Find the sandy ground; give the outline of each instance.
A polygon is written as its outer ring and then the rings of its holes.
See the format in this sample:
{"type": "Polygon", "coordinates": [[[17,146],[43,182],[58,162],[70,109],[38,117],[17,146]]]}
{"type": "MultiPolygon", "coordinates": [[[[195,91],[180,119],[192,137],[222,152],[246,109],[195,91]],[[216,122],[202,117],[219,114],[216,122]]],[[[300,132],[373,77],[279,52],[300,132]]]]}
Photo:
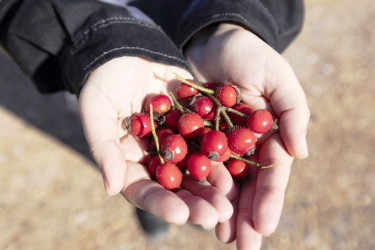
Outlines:
{"type": "MultiPolygon", "coordinates": [[[[308,139],[310,154],[309,159],[295,161],[286,193],[284,209],[278,229],[272,236],[264,239],[263,249],[305,249],[334,250],[375,249],[375,240],[372,234],[375,230],[375,187],[373,183],[375,172],[373,158],[375,151],[375,133],[371,126],[375,123],[374,106],[375,76],[375,2],[370,0],[307,0],[306,5],[306,19],[304,28],[301,34],[284,54],[294,69],[306,93],[311,111],[308,139]]],[[[0,249],[235,249],[235,244],[225,245],[217,241],[213,232],[200,230],[190,225],[181,227],[173,226],[164,240],[149,240],[142,234],[134,214],[133,207],[120,196],[108,197],[103,190],[100,176],[88,153],[79,120],[66,109],[62,94],[40,96],[29,82],[9,60],[1,55],[0,63],[0,249]]]]}

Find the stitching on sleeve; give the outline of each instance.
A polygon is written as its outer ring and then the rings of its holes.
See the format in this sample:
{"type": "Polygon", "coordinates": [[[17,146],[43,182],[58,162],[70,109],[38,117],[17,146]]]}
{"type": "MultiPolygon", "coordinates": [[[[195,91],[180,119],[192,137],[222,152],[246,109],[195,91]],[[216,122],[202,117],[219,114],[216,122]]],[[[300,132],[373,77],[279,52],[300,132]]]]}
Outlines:
{"type": "Polygon", "coordinates": [[[115,48],[104,52],[93,60],[82,69],[85,70],[86,70],[97,61],[106,55],[115,51],[124,50],[137,50],[145,52],[152,54],[158,55],[171,59],[178,61],[184,64],[186,64],[187,63],[183,60],[177,57],[168,55],[162,53],[149,50],[144,48],[138,47],[134,47],[122,46],[124,47],[115,48]]]}
{"type": "Polygon", "coordinates": [[[139,24],[146,27],[155,29],[160,30],[160,27],[151,23],[138,19],[134,18],[124,17],[114,17],[112,18],[104,19],[97,22],[92,25],[84,31],[82,33],[80,36],[73,40],[74,45],[76,46],[85,43],[87,39],[90,32],[95,32],[100,29],[116,23],[134,23],[139,24]]]}

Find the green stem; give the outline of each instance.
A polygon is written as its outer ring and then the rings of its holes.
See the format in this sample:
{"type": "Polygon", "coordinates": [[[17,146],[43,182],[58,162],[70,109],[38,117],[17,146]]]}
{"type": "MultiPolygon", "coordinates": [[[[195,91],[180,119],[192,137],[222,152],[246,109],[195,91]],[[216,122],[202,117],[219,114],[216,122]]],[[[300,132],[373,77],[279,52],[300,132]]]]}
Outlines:
{"type": "Polygon", "coordinates": [[[249,160],[241,157],[234,154],[231,154],[230,157],[231,158],[237,159],[245,162],[251,165],[253,165],[262,169],[267,169],[272,167],[280,161],[277,161],[267,166],[264,166],[256,162],[252,161],[249,160]]]}
{"type": "Polygon", "coordinates": [[[221,111],[227,123],[230,128],[234,126],[225,110],[226,109],[222,109],[221,111]]]}
{"type": "Polygon", "coordinates": [[[214,94],[214,90],[209,89],[190,82],[178,75],[179,74],[174,73],[176,77],[176,79],[196,89],[202,92],[209,94],[214,94]]]}
{"type": "Polygon", "coordinates": [[[219,130],[220,117],[221,109],[218,108],[216,113],[215,120],[215,130],[219,131],[217,130],[219,130]]]}
{"type": "Polygon", "coordinates": [[[241,112],[231,108],[227,107],[226,110],[239,116],[246,118],[248,118],[248,116],[242,113],[241,112]]]}
{"type": "Polygon", "coordinates": [[[154,127],[153,112],[153,107],[151,103],[150,106],[150,116],[151,126],[151,130],[155,144],[158,156],[159,156],[160,162],[161,164],[165,164],[165,162],[163,158],[160,153],[160,150],[158,138],[156,134],[155,125],[154,127]]]}
{"type": "Polygon", "coordinates": [[[179,111],[183,114],[185,113],[185,112],[182,106],[177,100],[172,92],[169,92],[170,95],[175,105],[179,111]]]}

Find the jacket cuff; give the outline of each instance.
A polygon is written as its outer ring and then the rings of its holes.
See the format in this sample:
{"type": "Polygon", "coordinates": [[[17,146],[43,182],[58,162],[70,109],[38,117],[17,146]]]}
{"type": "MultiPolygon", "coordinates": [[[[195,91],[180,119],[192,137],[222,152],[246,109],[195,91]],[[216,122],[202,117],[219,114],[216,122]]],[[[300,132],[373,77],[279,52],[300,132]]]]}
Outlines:
{"type": "Polygon", "coordinates": [[[59,90],[68,90],[78,95],[88,75],[94,70],[106,62],[114,58],[124,56],[137,56],[157,62],[188,68],[187,64],[181,53],[174,43],[170,40],[160,28],[151,21],[138,18],[132,15],[131,11],[127,8],[90,0],[24,0],[14,7],[11,12],[3,13],[4,18],[0,25],[7,24],[2,26],[1,39],[7,50],[26,75],[30,76],[40,92],[45,93],[55,92],[59,90]]]}
{"type": "Polygon", "coordinates": [[[202,29],[214,23],[223,22],[231,22],[239,24],[257,35],[277,51],[281,52],[293,39],[301,30],[303,18],[303,2],[299,0],[277,1],[263,2],[255,0],[238,0],[234,1],[216,0],[209,0],[205,1],[193,1],[193,2],[182,18],[178,31],[178,38],[177,43],[182,50],[192,36],[202,29]]]}
{"type": "Polygon", "coordinates": [[[183,56],[176,46],[164,33],[158,26],[138,19],[125,17],[114,17],[101,20],[97,22],[79,34],[77,39],[74,40],[73,45],[66,49],[63,54],[62,59],[64,75],[66,76],[69,90],[77,94],[79,93],[88,75],[97,68],[112,59],[123,56],[135,56],[144,58],[153,61],[170,65],[173,65],[188,69],[187,64],[183,56]]]}

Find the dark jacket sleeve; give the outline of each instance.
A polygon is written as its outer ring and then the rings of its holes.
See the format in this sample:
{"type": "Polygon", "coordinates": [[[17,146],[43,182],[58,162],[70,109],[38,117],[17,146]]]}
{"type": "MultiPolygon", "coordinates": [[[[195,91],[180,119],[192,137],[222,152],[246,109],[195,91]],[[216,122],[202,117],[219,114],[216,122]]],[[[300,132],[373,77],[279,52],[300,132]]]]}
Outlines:
{"type": "Polygon", "coordinates": [[[188,68],[183,56],[170,38],[163,32],[161,28],[149,19],[135,17],[129,8],[117,6],[93,0],[0,0],[0,40],[1,44],[25,73],[33,80],[40,92],[45,93],[54,92],[60,90],[68,90],[78,95],[89,73],[104,63],[114,58],[126,55],[142,57],[154,61],[188,68]]]}
{"type": "Polygon", "coordinates": [[[297,35],[301,31],[304,15],[304,6],[302,0],[181,0],[177,1],[173,0],[161,0],[157,1],[147,0],[139,0],[132,3],[140,8],[154,19],[173,39],[180,48],[187,44],[191,37],[203,28],[211,24],[221,22],[234,22],[248,29],[256,34],[271,46],[279,52],[283,51],[286,47],[297,35]],[[164,17],[159,13],[173,13],[169,19],[164,17]]]}

